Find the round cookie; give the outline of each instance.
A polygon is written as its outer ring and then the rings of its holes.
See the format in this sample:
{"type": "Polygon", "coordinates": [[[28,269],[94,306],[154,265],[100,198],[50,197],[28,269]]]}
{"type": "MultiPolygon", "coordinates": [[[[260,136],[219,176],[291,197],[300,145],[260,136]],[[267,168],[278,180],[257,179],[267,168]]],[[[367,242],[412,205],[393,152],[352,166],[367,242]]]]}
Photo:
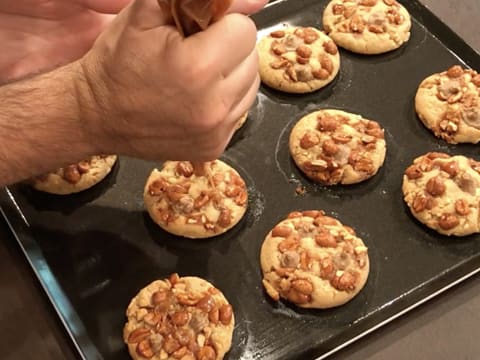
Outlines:
{"type": "Polygon", "coordinates": [[[369,272],[368,250],[361,239],[356,236],[354,230],[341,224],[338,220],[325,215],[323,211],[313,211],[293,212],[270,231],[262,245],[260,258],[263,275],[263,284],[268,295],[275,301],[283,298],[302,308],[328,308],[338,306],[347,302],[357,295],[364,286],[367,280],[369,272]]]}
{"type": "Polygon", "coordinates": [[[444,235],[464,236],[480,231],[479,216],[480,192],[480,162],[461,156],[452,156],[442,153],[431,152],[415,159],[412,165],[407,168],[404,175],[402,188],[405,200],[413,216],[428,227],[444,235]]]}
{"type": "Polygon", "coordinates": [[[473,70],[469,69],[463,69],[460,65],[456,65],[443,72],[431,75],[422,81],[417,91],[415,98],[415,108],[419,118],[425,126],[431,130],[436,136],[451,144],[464,143],[478,143],[480,140],[480,74],[473,70]]]}
{"type": "Polygon", "coordinates": [[[306,93],[315,91],[329,84],[338,73],[340,65],[340,58],[337,47],[333,41],[322,32],[312,27],[286,27],[279,30],[274,31],[260,40],[257,45],[259,56],[259,73],[263,83],[275,89],[290,93],[306,93]]]}
{"type": "Polygon", "coordinates": [[[312,180],[325,185],[344,184],[354,184],[365,180],[375,175],[384,162],[386,151],[386,143],[384,139],[384,131],[377,122],[365,119],[358,115],[353,114],[338,110],[327,109],[310,113],[298,121],[291,131],[289,142],[290,153],[296,164],[305,175],[312,180]]]}
{"type": "Polygon", "coordinates": [[[410,16],[408,12],[401,4],[394,0],[333,0],[326,7],[323,14],[323,26],[327,34],[335,41],[337,45],[353,52],[363,54],[380,54],[396,49],[409,40],[410,36],[411,22],[410,16]]]}
{"type": "Polygon", "coordinates": [[[161,170],[154,169],[147,180],[144,191],[144,202],[151,218],[164,230],[173,234],[190,238],[205,238],[214,236],[224,233],[238,223],[246,212],[248,200],[248,195],[245,182],[235,170],[225,163],[219,160],[209,162],[192,164],[186,161],[166,161],[161,170]]]}
{"type": "Polygon", "coordinates": [[[100,155],[90,157],[90,159],[86,160],[57,169],[57,171],[32,178],[29,182],[31,186],[40,191],[54,194],[65,195],[79,192],[87,189],[95,185],[105,178],[110,172],[117,159],[117,155],[100,155]]]}
{"type": "Polygon", "coordinates": [[[221,360],[231,347],[234,324],[234,315],[231,306],[221,292],[206,280],[196,277],[180,277],[176,274],[172,274],[168,279],[154,281],[140,291],[131,301],[127,309],[126,314],[128,320],[123,331],[123,337],[132,358],[136,360],[144,359],[163,360],[199,360],[204,359],[221,360]]]}

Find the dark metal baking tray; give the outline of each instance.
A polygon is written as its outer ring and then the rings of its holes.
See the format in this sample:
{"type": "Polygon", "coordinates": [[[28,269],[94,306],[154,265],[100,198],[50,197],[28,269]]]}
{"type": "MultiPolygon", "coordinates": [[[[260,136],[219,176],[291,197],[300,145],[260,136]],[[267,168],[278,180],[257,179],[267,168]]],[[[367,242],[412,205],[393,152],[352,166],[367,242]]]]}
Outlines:
{"type": "MultiPolygon", "coordinates": [[[[432,136],[418,121],[414,112],[413,99],[417,86],[424,77],[458,63],[480,70],[480,56],[417,1],[403,1],[413,18],[412,38],[399,50],[380,56],[363,56],[341,51],[342,66],[338,78],[325,89],[306,95],[287,95],[262,87],[245,126],[237,133],[222,159],[236,168],[247,181],[250,193],[248,213],[239,225],[224,235],[208,240],[190,240],[174,237],[157,228],[143,210],[142,189],[149,172],[159,164],[121,157],[110,176],[97,186],[80,194],[62,197],[39,193],[21,184],[1,190],[0,203],[2,212],[72,339],[81,357],[87,359],[129,359],[122,338],[124,313],[130,299],[146,284],[173,272],[204,277],[222,289],[235,308],[236,324],[232,348],[227,359],[310,359],[324,357],[479,271],[480,267],[480,237],[447,238],[430,231],[413,219],[403,202],[401,192],[402,173],[414,157],[431,150],[478,157],[478,147],[472,145],[450,146],[432,136]],[[371,271],[367,285],[357,297],[342,307],[328,310],[301,310],[284,303],[272,303],[262,289],[258,254],[265,234],[290,211],[299,209],[322,209],[356,229],[369,247],[371,271]],[[289,157],[287,143],[289,131],[297,120],[310,111],[328,107],[344,109],[378,121],[385,127],[388,147],[386,163],[373,179],[355,186],[326,188],[314,185],[301,175],[289,157]],[[298,196],[295,190],[298,185],[306,186],[306,195],[298,196]]],[[[313,0],[286,0],[273,3],[254,17],[261,35],[271,27],[282,23],[321,26],[320,16],[327,1],[313,0]]]]}

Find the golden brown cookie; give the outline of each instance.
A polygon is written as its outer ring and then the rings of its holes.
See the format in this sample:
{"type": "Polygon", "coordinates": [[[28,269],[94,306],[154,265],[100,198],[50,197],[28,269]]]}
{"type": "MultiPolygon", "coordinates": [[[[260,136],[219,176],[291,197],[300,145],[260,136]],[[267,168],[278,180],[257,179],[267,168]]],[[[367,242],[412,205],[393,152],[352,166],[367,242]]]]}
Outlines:
{"type": "Polygon", "coordinates": [[[319,89],[330,83],[338,73],[340,65],[340,57],[335,43],[324,33],[312,27],[287,27],[274,31],[260,40],[257,45],[259,56],[259,71],[262,82],[275,89],[290,93],[308,93],[319,89]]]}
{"type": "Polygon", "coordinates": [[[473,70],[469,69],[463,69],[460,65],[456,65],[443,72],[431,75],[422,81],[416,94],[415,101],[415,108],[418,115],[423,124],[432,131],[438,137],[452,144],[461,143],[478,143],[480,140],[480,74],[473,70]]]}
{"type": "Polygon", "coordinates": [[[314,181],[327,185],[342,184],[351,184],[361,182],[375,175],[384,162],[386,151],[386,143],[384,139],[384,131],[377,122],[365,119],[360,116],[338,110],[326,109],[311,113],[300,119],[291,131],[289,142],[290,152],[296,164],[305,175],[314,181]]]}
{"type": "Polygon", "coordinates": [[[277,302],[281,297],[300,307],[309,308],[328,308],[338,306],[347,302],[357,295],[364,286],[367,280],[369,272],[369,264],[368,251],[361,239],[356,236],[352,228],[342,225],[338,220],[325,215],[323,211],[311,210],[313,211],[293,212],[270,231],[262,245],[260,258],[263,275],[263,284],[269,296],[277,302]]]}
{"type": "Polygon", "coordinates": [[[325,9],[323,15],[323,26],[327,34],[335,41],[337,45],[356,53],[365,54],[378,54],[387,52],[398,48],[410,39],[411,22],[409,13],[401,4],[394,0],[332,0],[325,9]]]}
{"type": "Polygon", "coordinates": [[[35,189],[54,194],[65,195],[79,192],[87,189],[95,185],[105,178],[110,172],[117,158],[117,155],[101,155],[97,156],[93,156],[89,159],[57,169],[55,172],[49,173],[33,178],[29,182],[35,189]]]}
{"type": "Polygon", "coordinates": [[[155,281],[144,288],[132,299],[127,309],[126,314],[128,320],[123,331],[123,337],[132,358],[136,360],[150,359],[157,360],[202,360],[206,359],[221,360],[230,349],[234,326],[234,316],[232,307],[222,293],[206,280],[196,277],[180,277],[176,274],[172,274],[168,279],[155,281]]]}
{"type": "Polygon", "coordinates": [[[444,153],[431,152],[415,159],[412,165],[406,169],[402,187],[404,198],[414,217],[430,228],[442,234],[449,235],[464,236],[480,231],[479,216],[480,192],[480,162],[463,156],[451,156],[444,153]]]}
{"type": "Polygon", "coordinates": [[[190,238],[205,238],[214,236],[224,233],[238,223],[246,212],[248,197],[246,185],[236,170],[219,160],[194,165],[186,161],[166,161],[161,170],[154,169],[147,180],[144,191],[144,200],[146,208],[154,221],[165,230],[173,234],[190,238]]]}

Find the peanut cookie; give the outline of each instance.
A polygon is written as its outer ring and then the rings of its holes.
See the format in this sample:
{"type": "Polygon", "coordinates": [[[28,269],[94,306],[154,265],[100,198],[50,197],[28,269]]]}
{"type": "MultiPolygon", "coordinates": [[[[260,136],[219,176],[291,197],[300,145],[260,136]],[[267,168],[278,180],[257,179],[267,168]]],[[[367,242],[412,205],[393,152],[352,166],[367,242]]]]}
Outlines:
{"type": "Polygon", "coordinates": [[[356,236],[352,228],[342,225],[338,220],[325,215],[323,211],[314,211],[293,212],[270,231],[262,245],[260,258],[263,275],[263,284],[268,295],[275,301],[283,298],[302,308],[328,308],[338,306],[347,302],[360,292],[367,280],[369,272],[369,262],[368,251],[361,239],[356,236]]]}
{"type": "Polygon", "coordinates": [[[234,326],[234,316],[231,305],[220,291],[207,281],[197,277],[180,277],[176,274],[172,274],[168,279],[154,281],[140,291],[131,301],[127,309],[126,314],[128,320],[123,331],[123,337],[132,359],[175,360],[181,359],[186,360],[221,360],[230,349],[234,326]]]}
{"type": "Polygon", "coordinates": [[[55,172],[49,173],[33,178],[29,182],[35,189],[54,194],[65,195],[79,192],[87,189],[95,185],[105,178],[110,172],[117,158],[117,155],[101,155],[97,156],[93,156],[89,159],[57,169],[55,172]]]}
{"type": "Polygon", "coordinates": [[[267,36],[261,39],[257,45],[259,56],[259,71],[262,82],[275,89],[290,93],[306,93],[315,91],[325,86],[333,80],[339,71],[340,63],[340,58],[337,47],[333,41],[322,32],[312,27],[286,27],[282,29],[274,31],[267,36]]]}
{"type": "Polygon", "coordinates": [[[365,119],[358,115],[353,114],[338,110],[327,109],[311,113],[300,119],[291,131],[289,142],[290,152],[296,164],[305,175],[314,181],[327,185],[342,184],[351,184],[361,182],[375,175],[384,162],[386,151],[386,143],[384,139],[384,131],[377,122],[365,119]]]}
{"type": "Polygon", "coordinates": [[[404,175],[402,188],[405,201],[410,209],[413,216],[430,228],[444,235],[464,236],[480,231],[479,218],[480,190],[480,162],[461,156],[452,156],[442,153],[431,152],[415,159],[412,165],[407,168],[404,175]]]}
{"type": "Polygon", "coordinates": [[[237,122],[235,129],[236,130],[240,129],[245,123],[248,117],[248,112],[246,112],[237,122]]]}
{"type": "Polygon", "coordinates": [[[196,164],[185,161],[166,161],[161,170],[154,169],[146,182],[144,193],[144,200],[146,208],[154,221],[165,230],[176,235],[192,238],[205,238],[215,236],[225,232],[238,223],[246,212],[248,200],[248,195],[245,182],[235,170],[220,160],[196,164]]]}
{"type": "Polygon", "coordinates": [[[473,70],[467,69],[463,69],[460,65],[456,65],[443,72],[431,75],[422,81],[416,94],[415,101],[415,108],[418,115],[423,124],[432,131],[438,137],[451,144],[462,143],[478,143],[480,140],[480,74],[473,70]]]}
{"type": "Polygon", "coordinates": [[[328,35],[335,41],[337,45],[356,53],[365,54],[378,54],[387,52],[396,49],[409,40],[410,36],[411,22],[409,12],[400,4],[394,0],[333,0],[326,7],[323,14],[323,26],[328,35]]]}

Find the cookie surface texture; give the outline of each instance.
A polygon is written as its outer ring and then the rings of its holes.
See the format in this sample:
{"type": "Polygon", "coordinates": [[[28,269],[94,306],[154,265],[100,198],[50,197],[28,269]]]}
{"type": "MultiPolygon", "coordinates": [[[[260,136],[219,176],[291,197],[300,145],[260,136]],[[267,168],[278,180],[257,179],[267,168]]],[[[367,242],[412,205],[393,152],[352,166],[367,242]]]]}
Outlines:
{"type": "Polygon", "coordinates": [[[403,183],[402,187],[404,198],[413,216],[428,227],[444,235],[450,235],[463,236],[475,233],[480,231],[479,218],[480,190],[480,162],[463,156],[451,156],[447,154],[431,152],[416,158],[413,163],[407,168],[403,177],[403,183]]]}
{"type": "Polygon", "coordinates": [[[151,217],[158,225],[166,231],[176,235],[191,238],[205,238],[215,236],[223,233],[230,229],[241,220],[246,211],[248,200],[247,188],[245,183],[236,170],[220,160],[195,165],[186,161],[166,161],[161,170],[154,169],[147,180],[144,191],[144,200],[145,206],[151,217]]]}
{"type": "Polygon", "coordinates": [[[168,279],[154,281],[140,291],[131,301],[126,312],[127,322],[123,330],[123,337],[132,359],[175,360],[181,359],[192,360],[208,359],[221,360],[231,347],[234,324],[234,316],[232,307],[222,293],[206,280],[196,277],[180,277],[176,274],[172,274],[168,279]]]}
{"type": "Polygon", "coordinates": [[[272,88],[289,93],[306,93],[315,91],[329,84],[336,76],[340,67],[340,58],[337,47],[333,41],[324,33],[312,27],[284,27],[271,33],[260,40],[257,45],[259,56],[259,72],[262,82],[272,88]]]}
{"type": "Polygon", "coordinates": [[[300,307],[307,308],[328,308],[342,305],[350,300],[359,293],[366,283],[369,272],[368,250],[361,239],[356,236],[353,229],[343,225],[337,220],[329,216],[325,216],[323,211],[314,211],[292,212],[287,218],[276,225],[268,234],[262,246],[260,259],[263,276],[263,284],[267,293],[273,300],[277,301],[281,298],[285,299],[300,307]]]}
{"type": "Polygon", "coordinates": [[[379,54],[391,51],[398,48],[408,41],[410,37],[411,21],[409,13],[401,4],[394,0],[333,0],[326,7],[323,14],[323,26],[327,34],[335,41],[337,45],[353,52],[363,54],[379,54]]]}
{"type": "Polygon", "coordinates": [[[305,116],[296,123],[290,134],[289,145],[290,153],[296,164],[305,175],[312,180],[325,185],[344,184],[354,184],[365,180],[375,175],[384,162],[386,151],[386,143],[384,137],[384,131],[377,122],[365,119],[358,115],[338,110],[326,109],[313,112],[305,116]]]}
{"type": "Polygon", "coordinates": [[[55,172],[45,174],[31,179],[30,184],[37,190],[49,193],[61,195],[66,195],[79,192],[90,188],[98,183],[106,177],[110,172],[117,159],[116,155],[93,156],[89,159],[57,169],[55,172]]]}
{"type": "Polygon", "coordinates": [[[478,143],[480,140],[480,74],[473,70],[469,69],[464,69],[458,65],[454,65],[446,71],[431,75],[422,81],[417,91],[415,98],[415,108],[419,118],[425,126],[433,132],[438,137],[451,144],[462,143],[478,143]]]}

